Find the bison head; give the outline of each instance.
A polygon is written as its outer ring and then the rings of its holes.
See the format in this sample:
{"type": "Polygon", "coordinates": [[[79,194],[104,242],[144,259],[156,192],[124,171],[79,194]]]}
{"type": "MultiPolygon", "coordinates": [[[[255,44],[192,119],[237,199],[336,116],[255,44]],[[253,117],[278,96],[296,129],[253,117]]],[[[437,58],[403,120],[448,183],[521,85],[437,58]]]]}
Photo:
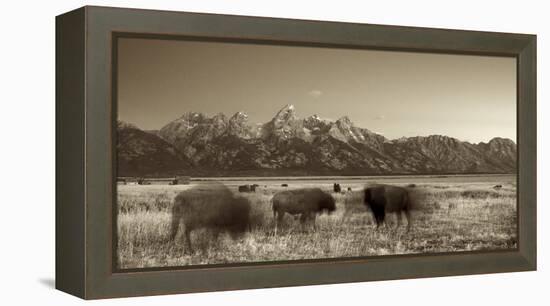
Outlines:
{"type": "Polygon", "coordinates": [[[251,206],[250,202],[247,198],[241,197],[234,197],[231,202],[231,208],[230,212],[227,216],[229,220],[228,221],[228,230],[234,239],[250,229],[251,222],[250,217],[251,206]]]}
{"type": "Polygon", "coordinates": [[[329,194],[324,193],[319,202],[319,210],[322,214],[322,212],[326,212],[329,214],[335,211],[336,209],[335,201],[333,197],[329,194]]]}
{"type": "Polygon", "coordinates": [[[364,203],[366,206],[370,206],[371,198],[371,194],[372,196],[371,190],[369,188],[365,188],[364,191],[364,203]]]}

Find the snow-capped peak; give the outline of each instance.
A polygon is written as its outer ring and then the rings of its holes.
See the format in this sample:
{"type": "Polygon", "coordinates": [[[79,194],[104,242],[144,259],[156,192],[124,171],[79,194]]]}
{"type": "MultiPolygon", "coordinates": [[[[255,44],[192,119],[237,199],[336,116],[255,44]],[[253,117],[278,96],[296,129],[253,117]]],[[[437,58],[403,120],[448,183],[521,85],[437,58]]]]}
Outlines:
{"type": "Polygon", "coordinates": [[[347,126],[353,126],[353,124],[349,117],[348,116],[344,116],[340,118],[336,121],[342,124],[345,124],[347,126]]]}
{"type": "Polygon", "coordinates": [[[235,120],[239,119],[237,120],[246,120],[248,119],[248,115],[245,113],[241,111],[240,111],[236,113],[232,116],[231,120],[232,119],[235,120]]]}
{"type": "Polygon", "coordinates": [[[288,104],[280,110],[279,111],[274,118],[275,121],[284,121],[296,119],[295,113],[294,111],[295,109],[293,105],[292,104],[288,104]]]}

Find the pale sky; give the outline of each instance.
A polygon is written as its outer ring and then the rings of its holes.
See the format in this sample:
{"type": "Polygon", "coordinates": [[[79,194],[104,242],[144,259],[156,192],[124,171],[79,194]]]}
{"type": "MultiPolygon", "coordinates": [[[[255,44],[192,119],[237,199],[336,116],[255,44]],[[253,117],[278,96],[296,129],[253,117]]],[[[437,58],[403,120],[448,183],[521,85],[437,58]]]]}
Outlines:
{"type": "Polygon", "coordinates": [[[143,129],[158,129],[188,111],[203,112],[212,115],[222,112],[229,116],[240,110],[247,113],[251,123],[263,123],[269,120],[286,104],[293,104],[299,117],[303,118],[314,114],[335,120],[346,115],[358,126],[370,129],[390,139],[437,134],[445,135],[472,142],[487,141],[494,137],[505,137],[516,141],[516,58],[363,50],[209,42],[123,38],[119,40],[118,67],[118,118],[134,124],[143,129]]]}

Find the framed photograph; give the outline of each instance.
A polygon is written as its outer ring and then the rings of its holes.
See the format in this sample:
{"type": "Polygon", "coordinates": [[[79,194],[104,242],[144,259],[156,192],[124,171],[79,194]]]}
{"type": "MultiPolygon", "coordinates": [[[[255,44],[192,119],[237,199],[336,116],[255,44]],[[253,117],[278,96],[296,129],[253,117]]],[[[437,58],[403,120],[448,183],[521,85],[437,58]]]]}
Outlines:
{"type": "Polygon", "coordinates": [[[86,299],[366,281],[536,270],[536,36],[532,35],[158,11],[97,7],[84,7],[56,18],[56,165],[56,288],[86,299]]]}

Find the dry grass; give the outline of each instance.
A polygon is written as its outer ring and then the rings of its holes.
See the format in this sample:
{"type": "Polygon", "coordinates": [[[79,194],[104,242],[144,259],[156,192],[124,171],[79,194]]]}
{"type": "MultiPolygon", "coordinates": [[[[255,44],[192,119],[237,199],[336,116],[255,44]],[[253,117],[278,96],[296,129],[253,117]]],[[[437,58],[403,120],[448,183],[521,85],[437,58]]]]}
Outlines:
{"type": "MultiPolygon", "coordinates": [[[[172,199],[180,191],[190,186],[119,186],[118,245],[118,260],[120,268],[131,268],[290,260],[303,259],[348,257],[395,254],[507,249],[517,247],[516,224],[516,188],[513,182],[503,182],[500,190],[493,190],[494,183],[482,182],[419,183],[412,189],[416,207],[413,213],[413,229],[407,233],[404,226],[397,230],[391,227],[395,225],[395,216],[390,214],[387,222],[389,226],[376,231],[370,214],[362,204],[362,193],[358,191],[334,195],[337,203],[337,211],[331,215],[322,215],[317,220],[317,230],[302,230],[298,221],[287,215],[282,228],[275,237],[273,232],[274,224],[270,201],[273,194],[281,189],[280,182],[267,183],[257,193],[241,194],[251,199],[253,224],[251,232],[236,240],[222,234],[215,242],[208,230],[193,231],[192,242],[199,247],[192,255],[184,254],[182,240],[178,236],[175,244],[168,240],[172,199]]],[[[318,182],[314,184],[330,191],[332,182],[318,182]]],[[[359,190],[361,184],[357,184],[353,190],[359,190]]]]}

